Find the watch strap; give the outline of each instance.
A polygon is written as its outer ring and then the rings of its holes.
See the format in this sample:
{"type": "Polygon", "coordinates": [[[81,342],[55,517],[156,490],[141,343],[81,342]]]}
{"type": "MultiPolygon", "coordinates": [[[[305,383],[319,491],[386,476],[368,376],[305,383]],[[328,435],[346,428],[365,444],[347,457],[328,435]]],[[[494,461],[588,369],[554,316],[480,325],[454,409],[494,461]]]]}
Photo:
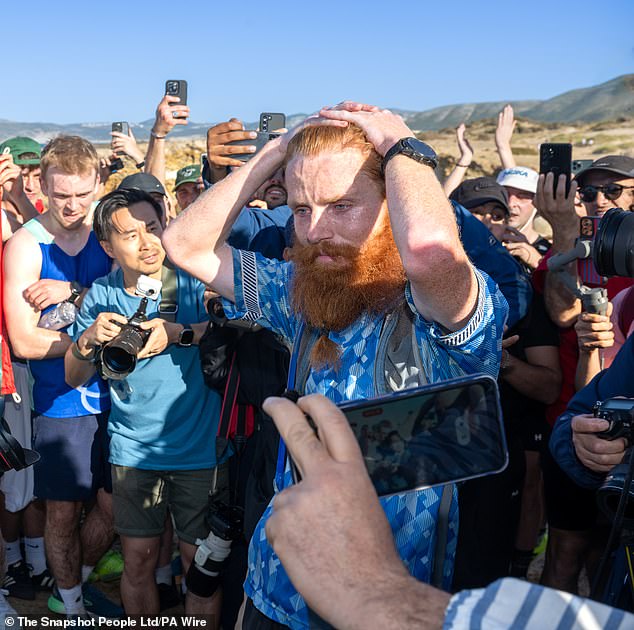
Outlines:
{"type": "Polygon", "coordinates": [[[412,139],[421,142],[415,138],[402,138],[397,142],[386,152],[381,165],[382,174],[384,175],[387,164],[394,156],[402,154],[418,162],[429,166],[433,169],[435,169],[437,165],[437,161],[431,157],[424,155],[413,149],[408,145],[408,140],[412,139]]]}

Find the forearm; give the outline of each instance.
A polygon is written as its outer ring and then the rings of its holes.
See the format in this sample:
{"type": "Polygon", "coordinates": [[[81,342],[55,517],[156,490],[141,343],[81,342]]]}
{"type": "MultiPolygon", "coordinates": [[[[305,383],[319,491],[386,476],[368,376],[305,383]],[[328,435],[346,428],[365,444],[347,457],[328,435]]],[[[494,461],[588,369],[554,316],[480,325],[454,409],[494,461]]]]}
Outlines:
{"type": "Polygon", "coordinates": [[[95,374],[96,370],[93,360],[96,348],[87,346],[80,338],[79,343],[70,345],[67,350],[64,357],[65,373],[65,381],[71,387],[75,388],[81,386],[95,374]]]}
{"type": "Polygon", "coordinates": [[[500,161],[503,169],[507,169],[514,168],[516,164],[512,151],[511,147],[509,143],[496,142],[496,146],[500,161]]]}
{"type": "Polygon", "coordinates": [[[35,217],[39,214],[34,206],[28,198],[23,192],[22,194],[17,197],[12,199],[13,206],[15,207],[22,217],[24,223],[31,219],[35,217]]]}
{"type": "Polygon", "coordinates": [[[205,192],[169,225],[163,236],[163,243],[170,259],[178,266],[187,269],[190,259],[201,258],[220,249],[225,244],[233,225],[242,209],[253,193],[282,163],[284,155],[279,148],[279,140],[273,140],[266,145],[259,154],[246,165],[234,171],[227,177],[205,192]]]}
{"type": "Polygon", "coordinates": [[[37,327],[32,331],[20,333],[11,333],[11,327],[9,327],[9,335],[13,351],[18,358],[28,360],[39,360],[55,358],[63,356],[71,342],[70,337],[65,333],[50,330],[43,328],[37,327]]]}
{"type": "Polygon", "coordinates": [[[161,183],[165,184],[165,146],[166,140],[165,136],[158,138],[153,135],[151,135],[148,146],[147,155],[146,153],[144,171],[156,177],[161,183]]]}
{"type": "Polygon", "coordinates": [[[557,274],[549,271],[546,275],[544,291],[544,302],[549,316],[556,325],[562,328],[566,328],[574,325],[581,311],[581,301],[573,295],[569,289],[557,278],[557,274]]]}
{"type": "Polygon", "coordinates": [[[587,385],[601,370],[601,349],[595,349],[590,352],[580,351],[575,377],[575,391],[578,391],[587,385]]]}
{"type": "Polygon", "coordinates": [[[552,404],[557,398],[560,392],[561,384],[561,374],[557,371],[545,366],[536,366],[508,354],[506,358],[506,366],[500,373],[501,378],[521,394],[545,404],[552,404]]]}
{"type": "Polygon", "coordinates": [[[443,184],[443,191],[448,198],[454,190],[461,184],[467,172],[468,166],[460,166],[458,163],[454,168],[443,184]]]}
{"type": "Polygon", "coordinates": [[[473,312],[477,299],[477,282],[470,263],[460,241],[454,212],[432,169],[404,156],[397,156],[388,163],[386,173],[386,194],[393,234],[406,274],[412,285],[416,306],[424,317],[431,319],[450,329],[457,329],[465,323],[473,312]]]}

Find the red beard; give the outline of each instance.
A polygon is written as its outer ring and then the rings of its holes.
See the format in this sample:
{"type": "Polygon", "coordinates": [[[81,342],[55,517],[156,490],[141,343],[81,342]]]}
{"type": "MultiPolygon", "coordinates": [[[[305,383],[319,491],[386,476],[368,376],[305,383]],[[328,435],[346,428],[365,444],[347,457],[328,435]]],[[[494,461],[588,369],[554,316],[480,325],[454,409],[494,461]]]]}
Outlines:
{"type": "Polygon", "coordinates": [[[395,244],[389,222],[386,218],[384,228],[359,249],[348,245],[337,245],[327,242],[311,245],[303,245],[296,242],[291,251],[290,258],[294,264],[294,277],[291,289],[291,302],[293,310],[311,326],[324,332],[311,352],[311,366],[320,367],[336,364],[340,353],[338,346],[327,337],[329,331],[340,331],[351,325],[364,313],[381,315],[403,297],[406,278],[401,259],[395,244]],[[325,264],[315,261],[321,255],[331,257],[333,261],[325,264]]]}

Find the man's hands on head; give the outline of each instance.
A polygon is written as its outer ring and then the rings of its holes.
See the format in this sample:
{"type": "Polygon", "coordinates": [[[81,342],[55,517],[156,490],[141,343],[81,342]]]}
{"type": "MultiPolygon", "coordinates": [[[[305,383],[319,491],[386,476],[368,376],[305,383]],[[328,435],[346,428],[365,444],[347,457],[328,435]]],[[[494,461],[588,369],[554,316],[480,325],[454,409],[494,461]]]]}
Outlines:
{"type": "Polygon", "coordinates": [[[377,152],[382,156],[402,138],[413,137],[414,133],[405,123],[402,117],[386,109],[382,110],[377,107],[350,101],[346,101],[332,108],[325,107],[320,110],[319,116],[332,121],[343,121],[347,123],[355,123],[363,130],[369,140],[374,146],[377,152]]]}
{"type": "Polygon", "coordinates": [[[589,414],[582,414],[572,418],[571,426],[572,430],[572,439],[576,455],[583,465],[593,471],[600,473],[608,473],[611,469],[622,461],[627,445],[625,438],[619,438],[615,440],[607,440],[595,435],[599,432],[609,430],[609,421],[594,417],[589,414]]]}
{"type": "Polygon", "coordinates": [[[190,112],[190,108],[185,105],[178,105],[180,98],[175,96],[166,95],[162,99],[157,107],[154,124],[152,130],[157,136],[167,136],[176,125],[187,125],[190,112]]]}

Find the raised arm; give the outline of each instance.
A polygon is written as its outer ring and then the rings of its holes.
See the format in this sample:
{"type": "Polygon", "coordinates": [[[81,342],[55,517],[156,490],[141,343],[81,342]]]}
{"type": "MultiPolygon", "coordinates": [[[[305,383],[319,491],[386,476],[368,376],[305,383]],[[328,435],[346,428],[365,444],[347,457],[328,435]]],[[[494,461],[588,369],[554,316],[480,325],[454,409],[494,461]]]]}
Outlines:
{"type": "Polygon", "coordinates": [[[516,123],[512,106],[508,103],[498,115],[498,121],[495,136],[495,141],[497,150],[503,170],[515,167],[516,163],[511,148],[511,139],[516,123]]]}
{"type": "MultiPolygon", "coordinates": [[[[415,306],[425,319],[436,322],[448,330],[457,330],[466,324],[473,313],[478,299],[478,285],[474,271],[460,241],[454,212],[432,168],[402,155],[397,155],[388,162],[385,173],[387,202],[393,234],[407,276],[410,282],[415,306]]],[[[356,123],[364,132],[379,154],[383,157],[400,139],[415,136],[400,117],[387,110],[367,111],[350,111],[339,109],[329,109],[319,112],[323,117],[356,123]]]]}
{"type": "Polygon", "coordinates": [[[460,154],[459,158],[453,170],[443,184],[443,189],[448,198],[454,190],[461,184],[472,161],[473,157],[473,150],[468,140],[465,135],[466,131],[465,123],[461,123],[456,130],[456,138],[460,154]]]}
{"type": "Polygon", "coordinates": [[[181,214],[169,224],[162,237],[167,254],[174,264],[193,275],[227,299],[234,300],[233,277],[233,261],[231,249],[226,242],[232,227],[241,210],[258,187],[280,167],[285,155],[285,148],[281,146],[282,137],[271,141],[251,160],[205,192],[181,214]]]}
{"type": "Polygon", "coordinates": [[[4,262],[5,283],[4,292],[4,309],[9,336],[15,354],[20,358],[36,360],[63,356],[70,343],[70,338],[67,334],[38,327],[41,311],[30,303],[25,296],[27,289],[39,281],[42,259],[39,247],[31,235],[22,228],[6,244],[4,262]]]}

